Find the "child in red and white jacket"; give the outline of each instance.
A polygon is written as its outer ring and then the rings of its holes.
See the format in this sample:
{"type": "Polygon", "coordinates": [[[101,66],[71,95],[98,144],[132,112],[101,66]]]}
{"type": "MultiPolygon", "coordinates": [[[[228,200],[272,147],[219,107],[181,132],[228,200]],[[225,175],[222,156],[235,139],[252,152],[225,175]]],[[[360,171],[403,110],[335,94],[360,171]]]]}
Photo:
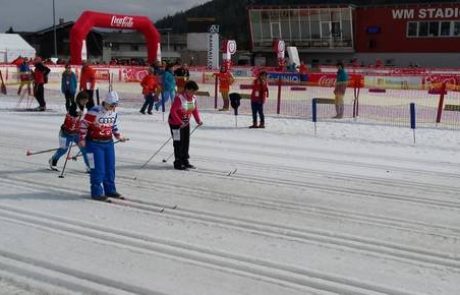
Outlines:
{"type": "Polygon", "coordinates": [[[253,123],[249,128],[265,128],[265,122],[264,117],[263,106],[267,99],[269,95],[268,85],[267,80],[267,73],[264,71],[260,71],[257,77],[254,81],[252,88],[251,99],[251,107],[252,111],[253,123]],[[260,125],[257,125],[257,114],[259,114],[260,120],[260,125]]]}
{"type": "MultiPolygon", "coordinates": [[[[88,97],[86,92],[79,92],[76,98],[76,102],[70,105],[69,110],[65,117],[64,122],[61,127],[59,135],[59,147],[54,154],[49,160],[50,169],[58,172],[57,164],[58,160],[68,151],[70,144],[74,143],[78,144],[79,140],[80,122],[83,115],[85,105],[88,101],[88,97]]],[[[80,147],[87,169],[89,169],[88,161],[86,156],[86,152],[84,148],[80,147]]]]}
{"type": "Polygon", "coordinates": [[[96,106],[89,110],[81,122],[80,127],[80,138],[79,147],[86,147],[87,156],[90,168],[91,197],[96,200],[105,200],[109,197],[118,198],[122,197],[117,191],[115,185],[115,154],[113,136],[122,142],[127,141],[121,134],[118,127],[118,115],[115,109],[118,104],[119,100],[117,92],[111,90],[107,95],[101,106],[96,106]]]}
{"type": "Polygon", "coordinates": [[[173,142],[175,160],[174,163],[174,169],[183,170],[189,168],[191,169],[195,167],[189,163],[190,128],[190,117],[193,116],[198,126],[200,126],[204,123],[201,120],[198,108],[196,102],[196,97],[194,94],[198,89],[198,85],[193,81],[186,81],[184,88],[184,92],[177,94],[171,106],[168,123],[169,123],[173,142]]]}

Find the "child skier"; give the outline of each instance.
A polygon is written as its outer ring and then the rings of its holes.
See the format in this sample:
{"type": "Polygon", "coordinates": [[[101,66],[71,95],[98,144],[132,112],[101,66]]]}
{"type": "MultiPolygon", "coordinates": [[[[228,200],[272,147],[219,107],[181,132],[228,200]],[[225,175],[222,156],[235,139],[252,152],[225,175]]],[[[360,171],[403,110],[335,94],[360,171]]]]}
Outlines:
{"type": "MultiPolygon", "coordinates": [[[[59,135],[59,148],[55,153],[49,160],[50,170],[58,171],[57,167],[57,163],[60,158],[68,151],[69,145],[73,143],[78,144],[79,139],[80,121],[83,114],[84,108],[88,101],[88,97],[86,92],[81,92],[77,94],[76,103],[72,104],[71,105],[63,123],[59,135]]],[[[85,149],[82,147],[80,147],[83,157],[85,163],[89,172],[89,168],[88,161],[86,155],[85,149]]]]}
{"type": "Polygon", "coordinates": [[[117,198],[121,198],[121,196],[117,191],[115,185],[115,156],[113,136],[122,142],[127,141],[121,134],[118,128],[118,115],[115,110],[119,100],[117,92],[111,90],[107,95],[102,105],[93,107],[85,116],[80,125],[80,136],[79,147],[86,147],[86,150],[90,168],[90,177],[91,197],[96,200],[107,200],[108,197],[117,198]]]}
{"type": "Polygon", "coordinates": [[[169,122],[171,133],[173,139],[174,155],[175,159],[174,164],[174,168],[180,170],[184,170],[188,168],[195,168],[189,162],[190,128],[189,122],[192,114],[199,127],[203,124],[200,118],[200,116],[196,102],[196,97],[194,94],[198,89],[198,85],[193,81],[186,81],[184,88],[184,92],[177,94],[172,104],[169,116],[169,122]]]}

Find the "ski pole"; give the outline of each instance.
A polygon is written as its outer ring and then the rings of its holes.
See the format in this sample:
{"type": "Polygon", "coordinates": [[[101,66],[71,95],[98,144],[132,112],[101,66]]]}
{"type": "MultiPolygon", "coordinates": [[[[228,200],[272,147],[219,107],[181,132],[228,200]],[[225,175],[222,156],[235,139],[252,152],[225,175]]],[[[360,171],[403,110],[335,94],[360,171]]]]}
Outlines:
{"type": "MultiPolygon", "coordinates": [[[[82,154],[80,150],[76,155],[71,157],[69,155],[68,158],[69,160],[73,160],[76,161],[78,157],[82,156],[82,154]]],[[[120,142],[120,140],[118,140],[113,143],[116,144],[120,142]]],[[[129,141],[129,138],[126,138],[126,141],[129,141]]]]}
{"type": "Polygon", "coordinates": [[[161,145],[159,149],[156,150],[153,154],[140,168],[141,169],[145,167],[166,145],[172,138],[172,136],[169,136],[167,140],[161,145]]]}
{"type": "Polygon", "coordinates": [[[64,173],[68,160],[71,150],[73,143],[72,141],[69,146],[67,156],[65,160],[63,168],[60,175],[59,174],[59,178],[64,178],[64,173]]]}
{"type": "Polygon", "coordinates": [[[29,150],[26,151],[26,156],[36,155],[39,154],[51,152],[58,150],[60,148],[51,148],[53,149],[49,149],[33,152],[29,150]]]}
{"type": "Polygon", "coordinates": [[[136,180],[137,178],[138,173],[139,175],[140,170],[144,168],[166,145],[172,138],[172,136],[170,136],[160,147],[157,151],[155,151],[151,157],[141,166],[136,174],[133,178],[133,180],[136,180]]]}
{"type": "MultiPolygon", "coordinates": [[[[174,152],[172,152],[167,158],[163,158],[162,162],[165,163],[174,155],[174,152]]],[[[199,126],[198,124],[197,127],[196,125],[192,131],[191,130],[190,137],[194,132],[199,126]]]]}

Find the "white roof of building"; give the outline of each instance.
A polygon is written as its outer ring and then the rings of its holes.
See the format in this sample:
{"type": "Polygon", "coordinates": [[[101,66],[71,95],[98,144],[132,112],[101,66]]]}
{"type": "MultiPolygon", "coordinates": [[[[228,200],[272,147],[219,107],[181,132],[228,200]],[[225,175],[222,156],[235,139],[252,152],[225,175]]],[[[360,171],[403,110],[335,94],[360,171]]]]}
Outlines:
{"type": "Polygon", "coordinates": [[[0,33],[0,62],[5,62],[7,63],[11,62],[19,56],[27,57],[30,58],[34,58],[37,51],[18,34],[12,34],[0,33]]]}

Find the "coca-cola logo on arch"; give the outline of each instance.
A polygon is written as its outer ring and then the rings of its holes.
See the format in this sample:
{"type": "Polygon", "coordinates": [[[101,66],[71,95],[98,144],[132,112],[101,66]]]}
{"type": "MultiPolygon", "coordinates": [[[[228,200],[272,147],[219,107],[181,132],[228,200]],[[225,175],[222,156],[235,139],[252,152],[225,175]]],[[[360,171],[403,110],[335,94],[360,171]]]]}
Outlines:
{"type": "Polygon", "coordinates": [[[112,16],[111,22],[111,26],[113,27],[128,28],[132,28],[134,25],[134,21],[133,17],[126,16],[122,17],[112,16]]]}

